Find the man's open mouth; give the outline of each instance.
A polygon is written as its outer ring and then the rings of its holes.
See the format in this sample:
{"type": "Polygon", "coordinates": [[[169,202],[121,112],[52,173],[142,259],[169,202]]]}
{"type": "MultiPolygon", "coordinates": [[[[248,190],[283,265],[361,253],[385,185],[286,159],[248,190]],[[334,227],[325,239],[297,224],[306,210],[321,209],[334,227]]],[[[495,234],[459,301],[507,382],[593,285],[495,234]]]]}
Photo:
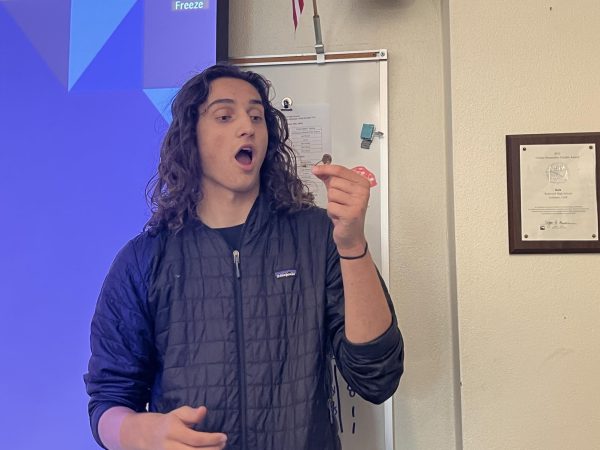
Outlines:
{"type": "Polygon", "coordinates": [[[252,149],[248,148],[241,148],[235,156],[235,158],[240,164],[245,165],[250,165],[252,161],[253,154],[252,149]]]}

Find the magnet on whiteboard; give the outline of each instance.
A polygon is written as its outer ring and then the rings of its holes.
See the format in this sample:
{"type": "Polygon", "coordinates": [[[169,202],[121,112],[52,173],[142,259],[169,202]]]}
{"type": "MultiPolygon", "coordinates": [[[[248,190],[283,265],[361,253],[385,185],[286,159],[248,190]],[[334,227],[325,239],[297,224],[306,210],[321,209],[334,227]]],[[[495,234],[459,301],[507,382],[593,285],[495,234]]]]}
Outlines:
{"type": "Polygon", "coordinates": [[[291,111],[291,107],[293,103],[293,101],[290,97],[286,97],[284,98],[283,98],[281,103],[282,105],[282,109],[287,111],[291,111]]]}

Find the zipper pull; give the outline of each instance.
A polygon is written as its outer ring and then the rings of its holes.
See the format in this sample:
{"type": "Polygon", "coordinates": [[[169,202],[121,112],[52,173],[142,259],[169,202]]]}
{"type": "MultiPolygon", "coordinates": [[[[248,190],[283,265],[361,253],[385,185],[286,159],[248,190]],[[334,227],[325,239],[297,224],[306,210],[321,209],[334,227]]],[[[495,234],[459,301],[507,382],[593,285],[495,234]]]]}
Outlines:
{"type": "Polygon", "coordinates": [[[240,265],[240,255],[238,250],[234,250],[233,253],[233,260],[236,270],[236,275],[238,279],[241,277],[239,263],[240,265]]]}

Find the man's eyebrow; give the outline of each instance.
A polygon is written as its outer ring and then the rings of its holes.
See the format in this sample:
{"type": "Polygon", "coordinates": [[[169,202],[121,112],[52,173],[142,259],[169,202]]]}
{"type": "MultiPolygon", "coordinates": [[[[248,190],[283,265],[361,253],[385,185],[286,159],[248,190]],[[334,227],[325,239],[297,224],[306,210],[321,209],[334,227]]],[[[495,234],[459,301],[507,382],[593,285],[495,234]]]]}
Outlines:
{"type": "MultiPolygon", "coordinates": [[[[219,99],[216,99],[206,106],[205,110],[209,109],[216,104],[233,104],[236,102],[232,99],[228,98],[223,98],[219,99]]],[[[255,105],[259,105],[263,106],[262,100],[258,99],[251,99],[248,103],[255,105]]]]}

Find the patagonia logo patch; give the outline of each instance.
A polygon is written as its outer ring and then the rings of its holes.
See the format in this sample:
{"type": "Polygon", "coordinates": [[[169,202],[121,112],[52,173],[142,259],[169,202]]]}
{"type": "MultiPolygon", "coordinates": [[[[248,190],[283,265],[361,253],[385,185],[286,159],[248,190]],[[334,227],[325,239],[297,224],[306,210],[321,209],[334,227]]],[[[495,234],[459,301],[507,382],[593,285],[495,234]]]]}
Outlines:
{"type": "Polygon", "coordinates": [[[276,279],[291,277],[297,276],[296,275],[296,270],[294,269],[287,269],[289,270],[284,270],[275,272],[275,275],[276,279]]]}

